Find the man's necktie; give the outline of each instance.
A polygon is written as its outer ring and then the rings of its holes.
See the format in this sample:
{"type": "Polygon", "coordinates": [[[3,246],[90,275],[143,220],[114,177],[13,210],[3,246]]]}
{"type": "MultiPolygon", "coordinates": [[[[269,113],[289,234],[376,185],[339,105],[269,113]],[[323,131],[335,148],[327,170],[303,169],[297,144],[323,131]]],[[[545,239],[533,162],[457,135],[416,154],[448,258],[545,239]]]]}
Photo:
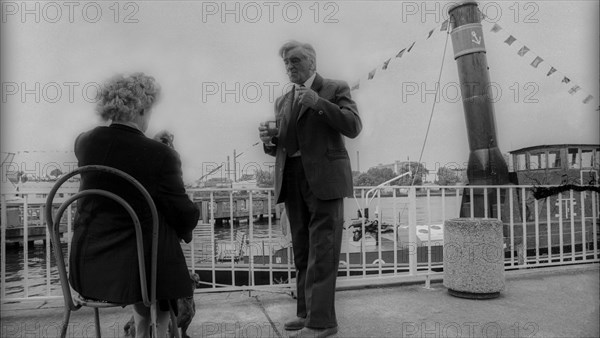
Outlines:
{"type": "MultiPolygon", "coordinates": [[[[288,156],[290,156],[298,151],[299,148],[297,134],[297,125],[298,115],[300,110],[300,106],[297,93],[294,91],[293,99],[292,104],[289,124],[286,139],[286,147],[288,156]]],[[[301,87],[305,87],[302,84],[301,87]]]]}

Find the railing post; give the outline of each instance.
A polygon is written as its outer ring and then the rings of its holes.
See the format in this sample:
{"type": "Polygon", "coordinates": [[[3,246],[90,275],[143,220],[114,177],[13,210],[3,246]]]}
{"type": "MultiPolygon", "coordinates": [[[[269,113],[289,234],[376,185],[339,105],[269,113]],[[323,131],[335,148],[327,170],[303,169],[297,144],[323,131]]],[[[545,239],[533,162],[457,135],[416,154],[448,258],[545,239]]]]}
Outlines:
{"type": "MultiPolygon", "coordinates": [[[[249,250],[249,282],[250,287],[255,285],[254,276],[254,256],[253,252],[254,246],[253,230],[254,225],[253,220],[253,195],[251,190],[248,191],[249,195],[249,205],[248,209],[249,215],[248,221],[249,225],[249,237],[250,241],[249,250]]],[[[257,251],[258,254],[258,250],[257,251]]]]}
{"type": "Polygon", "coordinates": [[[29,255],[28,257],[29,249],[29,240],[28,236],[29,228],[28,230],[29,222],[29,217],[28,213],[29,209],[28,200],[29,195],[26,193],[22,195],[24,199],[23,202],[23,248],[24,274],[23,278],[24,284],[24,295],[26,298],[29,297],[29,255]]]}
{"type": "Polygon", "coordinates": [[[0,294],[2,299],[6,299],[6,233],[8,218],[8,213],[6,199],[6,195],[2,193],[0,202],[1,208],[1,223],[0,238],[1,242],[0,246],[1,254],[1,261],[0,265],[1,277],[0,275],[1,283],[1,287],[0,294]]]}
{"type": "Polygon", "coordinates": [[[416,187],[412,185],[409,189],[408,194],[409,205],[408,206],[408,218],[409,232],[408,241],[409,249],[408,247],[409,259],[409,275],[416,275],[417,269],[417,244],[416,227],[417,223],[416,210],[416,187]]]}
{"type": "MultiPolygon", "coordinates": [[[[195,265],[195,240],[193,232],[192,234],[192,239],[190,243],[190,258],[191,262],[190,262],[192,273],[194,273],[196,272],[195,265]]],[[[188,193],[188,197],[193,203],[194,199],[193,192],[189,192],[191,193],[188,193]]]]}
{"type": "Polygon", "coordinates": [[[211,252],[211,260],[212,284],[212,288],[217,288],[216,278],[215,261],[216,257],[215,246],[215,236],[214,232],[215,226],[215,200],[214,193],[212,190],[210,193],[209,207],[210,217],[209,225],[210,223],[210,243],[211,247],[209,252],[211,252]]]}

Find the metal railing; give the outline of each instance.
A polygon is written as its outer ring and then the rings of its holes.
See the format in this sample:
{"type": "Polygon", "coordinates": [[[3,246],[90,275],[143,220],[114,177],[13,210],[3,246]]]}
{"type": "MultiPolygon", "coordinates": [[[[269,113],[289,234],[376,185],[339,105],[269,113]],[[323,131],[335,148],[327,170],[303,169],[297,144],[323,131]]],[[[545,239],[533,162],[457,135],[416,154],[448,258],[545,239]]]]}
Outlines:
{"type": "MultiPolygon", "coordinates": [[[[355,187],[356,199],[345,199],[345,228],[337,283],[340,287],[411,281],[421,281],[428,287],[432,277],[443,277],[443,221],[450,218],[475,216],[479,212],[473,203],[462,204],[463,200],[483,200],[483,217],[500,218],[504,225],[505,270],[600,262],[599,239],[599,197],[596,191],[566,191],[538,200],[533,197],[534,186],[425,186],[411,187],[397,186],[377,188],[367,211],[367,191],[374,187],[355,187]]],[[[202,278],[197,293],[246,290],[293,291],[295,271],[292,250],[282,206],[275,205],[272,189],[192,189],[187,192],[201,210],[201,219],[190,244],[182,244],[189,268],[202,278]]],[[[25,193],[4,193],[0,196],[1,220],[1,302],[61,298],[58,274],[51,253],[50,241],[45,225],[43,206],[48,191],[33,191],[25,193]]],[[[69,255],[73,210],[69,210],[61,227],[64,254],[69,255]]],[[[57,204],[77,191],[62,189],[57,204]]]]}

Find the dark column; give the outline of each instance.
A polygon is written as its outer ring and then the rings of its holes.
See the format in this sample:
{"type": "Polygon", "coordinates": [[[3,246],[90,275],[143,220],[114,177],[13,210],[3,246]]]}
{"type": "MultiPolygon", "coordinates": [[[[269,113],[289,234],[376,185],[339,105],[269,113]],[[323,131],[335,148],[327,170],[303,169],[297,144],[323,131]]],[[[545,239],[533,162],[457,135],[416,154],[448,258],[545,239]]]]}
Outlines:
{"type": "MultiPolygon", "coordinates": [[[[470,151],[467,173],[470,185],[501,185],[509,183],[508,168],[497,144],[496,128],[489,74],[489,68],[487,62],[485,44],[481,23],[481,14],[478,9],[476,1],[459,1],[449,9],[450,22],[452,26],[451,34],[455,58],[457,65],[466,124],[467,128],[470,151]]],[[[474,203],[474,217],[484,217],[484,194],[483,189],[475,189],[473,201],[471,202],[468,189],[463,194],[463,206],[461,210],[461,217],[470,217],[470,203],[474,203]]],[[[489,195],[488,202],[490,206],[488,213],[488,217],[496,216],[491,205],[496,203],[495,191],[488,190],[489,195]]]]}

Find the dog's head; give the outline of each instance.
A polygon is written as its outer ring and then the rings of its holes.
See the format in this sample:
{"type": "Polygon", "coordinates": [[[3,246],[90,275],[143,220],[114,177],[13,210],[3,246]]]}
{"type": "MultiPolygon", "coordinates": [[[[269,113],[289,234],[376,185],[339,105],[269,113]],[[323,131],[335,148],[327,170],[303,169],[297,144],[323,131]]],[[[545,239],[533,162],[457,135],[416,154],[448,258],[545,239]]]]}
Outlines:
{"type": "Polygon", "coordinates": [[[199,287],[200,279],[198,274],[191,271],[190,272],[190,281],[191,279],[192,290],[194,290],[199,287]]]}

